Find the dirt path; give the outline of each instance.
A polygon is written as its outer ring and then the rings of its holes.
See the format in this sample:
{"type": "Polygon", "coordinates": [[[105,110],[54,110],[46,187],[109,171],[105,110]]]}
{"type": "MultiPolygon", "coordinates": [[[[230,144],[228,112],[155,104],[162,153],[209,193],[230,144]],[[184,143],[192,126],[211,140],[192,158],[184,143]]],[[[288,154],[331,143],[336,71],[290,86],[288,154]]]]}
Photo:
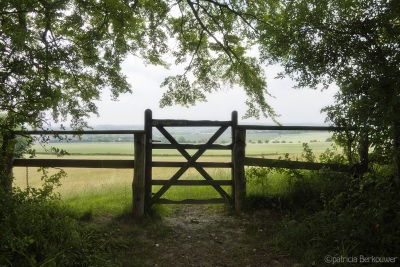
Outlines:
{"type": "Polygon", "coordinates": [[[270,212],[266,211],[243,215],[233,215],[224,209],[217,209],[199,205],[181,206],[176,210],[168,214],[166,218],[159,222],[158,231],[150,231],[146,238],[155,251],[156,257],[148,262],[148,266],[170,267],[186,267],[190,266],[203,267],[215,267],[234,266],[247,267],[270,266],[300,266],[284,256],[272,256],[271,250],[266,246],[265,239],[268,235],[268,226],[275,221],[270,212]]]}

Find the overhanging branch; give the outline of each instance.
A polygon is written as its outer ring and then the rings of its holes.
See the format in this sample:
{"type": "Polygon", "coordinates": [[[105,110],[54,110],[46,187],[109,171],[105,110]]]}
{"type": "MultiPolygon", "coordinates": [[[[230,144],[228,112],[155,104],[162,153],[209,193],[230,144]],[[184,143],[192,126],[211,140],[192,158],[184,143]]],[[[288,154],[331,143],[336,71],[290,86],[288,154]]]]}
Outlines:
{"type": "Polygon", "coordinates": [[[203,22],[199,16],[198,12],[194,7],[193,3],[189,0],[187,0],[187,2],[192,10],[195,17],[202,29],[209,34],[214,41],[218,44],[221,49],[223,49],[226,54],[229,58],[231,62],[234,62],[232,55],[234,56],[237,61],[240,61],[239,57],[232,51],[221,43],[215,36],[207,27],[203,22]]]}

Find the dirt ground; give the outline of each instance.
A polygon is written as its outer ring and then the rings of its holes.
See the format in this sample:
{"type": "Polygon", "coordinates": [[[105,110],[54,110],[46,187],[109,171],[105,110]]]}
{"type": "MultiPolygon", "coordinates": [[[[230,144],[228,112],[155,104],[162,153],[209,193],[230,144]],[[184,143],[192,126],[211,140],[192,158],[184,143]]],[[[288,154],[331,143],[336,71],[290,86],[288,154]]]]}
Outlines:
{"type": "Polygon", "coordinates": [[[238,215],[221,208],[216,209],[201,205],[182,205],[167,214],[158,224],[158,231],[149,231],[145,237],[147,242],[154,250],[156,256],[148,261],[146,265],[156,267],[186,267],[190,266],[203,267],[229,267],[233,266],[248,267],[277,266],[289,266],[294,267],[303,266],[286,255],[278,255],[272,251],[265,242],[269,235],[271,224],[277,221],[279,216],[267,210],[238,215]]]}

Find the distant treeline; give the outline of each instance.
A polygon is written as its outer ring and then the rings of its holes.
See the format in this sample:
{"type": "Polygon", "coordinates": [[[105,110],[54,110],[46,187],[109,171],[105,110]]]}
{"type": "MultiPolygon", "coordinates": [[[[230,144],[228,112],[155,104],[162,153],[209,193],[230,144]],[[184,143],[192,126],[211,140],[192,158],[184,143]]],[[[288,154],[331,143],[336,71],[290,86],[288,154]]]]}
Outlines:
{"type": "Polygon", "coordinates": [[[121,136],[115,135],[84,135],[79,138],[77,137],[68,136],[62,140],[61,140],[54,138],[52,138],[48,141],[51,143],[64,143],[69,142],[67,143],[78,142],[133,142],[134,140],[132,135],[119,135],[121,136]]]}

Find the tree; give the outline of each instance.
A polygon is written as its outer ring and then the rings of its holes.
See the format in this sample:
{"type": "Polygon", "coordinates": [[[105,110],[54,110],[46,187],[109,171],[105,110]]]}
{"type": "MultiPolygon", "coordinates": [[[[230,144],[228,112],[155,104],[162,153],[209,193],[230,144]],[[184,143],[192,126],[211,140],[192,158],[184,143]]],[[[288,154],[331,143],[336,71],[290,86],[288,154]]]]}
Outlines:
{"type": "Polygon", "coordinates": [[[386,163],[394,163],[397,167],[397,177],[400,178],[400,39],[400,0],[378,1],[366,0],[358,1],[297,0],[293,1],[266,1],[258,13],[265,17],[266,21],[259,21],[257,28],[261,33],[260,38],[262,58],[269,62],[282,62],[285,69],[283,75],[288,75],[297,80],[299,87],[311,86],[316,89],[321,83],[324,88],[335,82],[341,90],[336,97],[336,105],[326,108],[329,121],[338,126],[355,127],[354,141],[361,143],[361,139],[370,140],[372,146],[386,155],[386,163]]]}
{"type": "Polygon", "coordinates": [[[205,101],[205,93],[219,90],[225,85],[231,86],[236,84],[242,87],[250,98],[247,102],[249,109],[246,116],[276,116],[273,110],[264,99],[267,95],[264,73],[257,59],[248,55],[254,43],[254,38],[258,33],[254,27],[254,16],[255,4],[240,1],[222,2],[211,0],[199,1],[135,0],[1,0],[0,8],[0,111],[7,114],[0,127],[2,138],[2,154],[0,160],[0,168],[5,171],[1,174],[3,186],[11,188],[10,167],[12,163],[13,131],[17,126],[39,128],[50,128],[49,121],[64,122],[69,121],[72,129],[82,129],[86,127],[85,117],[98,111],[93,101],[99,99],[100,93],[105,88],[111,88],[111,96],[114,100],[121,94],[132,91],[121,71],[121,64],[128,53],[142,58],[145,64],[161,65],[167,67],[172,62],[167,62],[164,57],[175,58],[174,64],[185,64],[184,74],[166,78],[163,84],[167,89],[160,102],[161,106],[176,104],[193,105],[198,101],[205,101]]]}

